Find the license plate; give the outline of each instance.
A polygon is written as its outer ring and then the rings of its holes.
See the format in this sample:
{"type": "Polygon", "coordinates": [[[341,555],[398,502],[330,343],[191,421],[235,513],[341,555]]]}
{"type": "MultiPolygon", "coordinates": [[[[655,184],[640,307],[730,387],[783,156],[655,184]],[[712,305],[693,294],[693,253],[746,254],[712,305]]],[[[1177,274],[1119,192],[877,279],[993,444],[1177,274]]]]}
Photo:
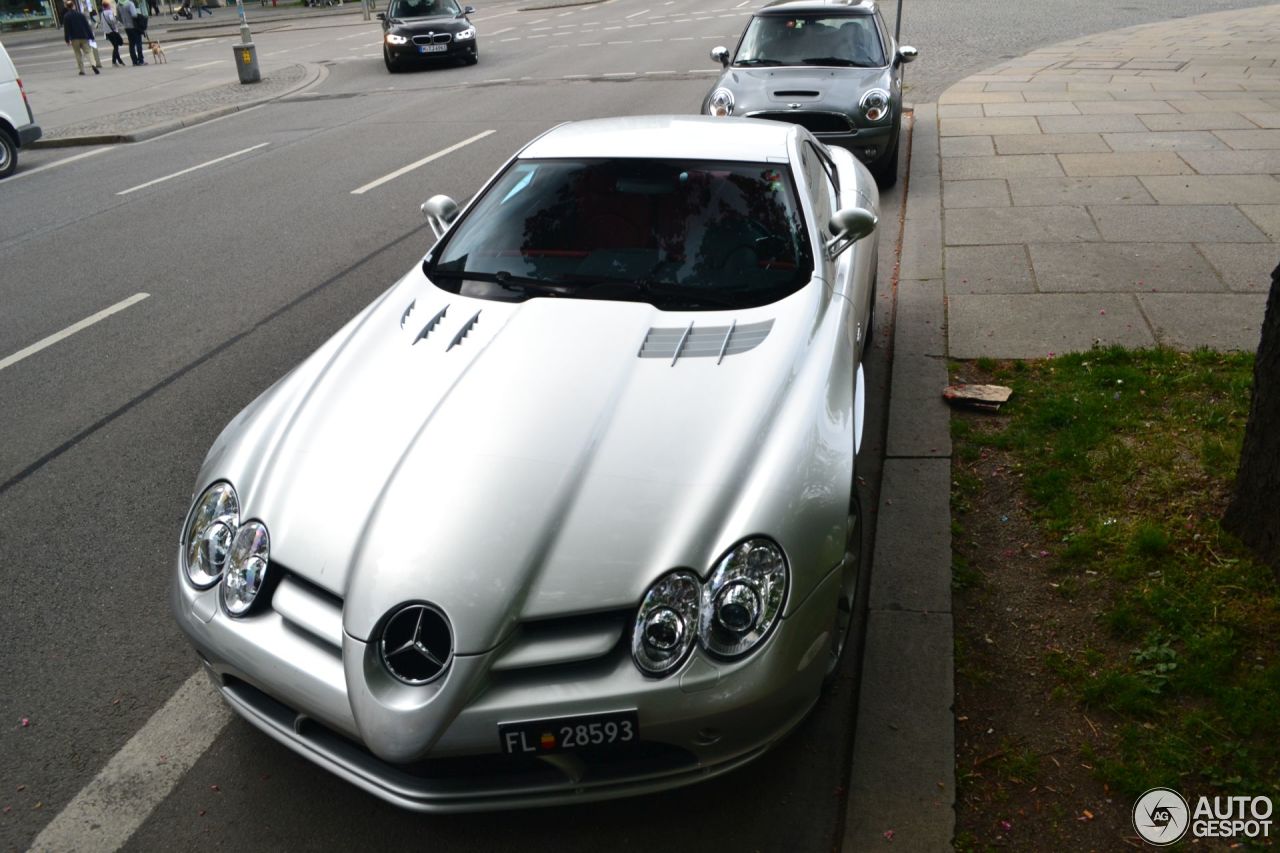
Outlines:
{"type": "Polygon", "coordinates": [[[508,755],[531,755],[573,751],[592,748],[620,747],[636,743],[639,738],[637,711],[616,712],[522,722],[498,724],[501,749],[508,755]]]}
{"type": "Polygon", "coordinates": [[[448,46],[444,44],[430,44],[428,45],[423,45],[419,46],[420,53],[430,53],[443,52],[447,51],[448,46]]]}

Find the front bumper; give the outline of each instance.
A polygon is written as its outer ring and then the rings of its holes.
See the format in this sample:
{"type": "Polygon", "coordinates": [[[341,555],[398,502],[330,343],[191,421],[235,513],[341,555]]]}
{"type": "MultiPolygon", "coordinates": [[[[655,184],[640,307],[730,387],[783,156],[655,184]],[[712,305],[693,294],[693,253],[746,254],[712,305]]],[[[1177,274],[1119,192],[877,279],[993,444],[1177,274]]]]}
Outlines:
{"type": "MultiPolygon", "coordinates": [[[[550,668],[490,673],[422,757],[405,762],[382,760],[365,747],[348,698],[343,661],[365,645],[345,636],[345,653],[301,635],[270,609],[248,619],[231,620],[216,605],[216,591],[197,592],[178,579],[170,594],[177,620],[199,651],[205,667],[224,698],[242,717],[291,749],[363,789],[397,806],[420,812],[455,812],[593,801],[680,787],[725,773],[757,757],[802,720],[819,695],[827,657],[828,633],[837,593],[837,573],[831,573],[753,656],[731,663],[706,659],[697,649],[679,673],[661,680],[645,678],[634,668],[625,639],[607,655],[590,662],[550,668]],[[543,757],[517,758],[500,753],[499,723],[573,716],[634,708],[638,713],[642,743],[635,749],[599,754],[559,753],[543,757]]],[[[486,667],[502,649],[478,656],[472,665],[486,667]]],[[[420,723],[407,711],[401,725],[407,731],[420,723]]]]}
{"type": "Polygon", "coordinates": [[[404,63],[425,62],[475,58],[478,51],[477,40],[473,38],[469,40],[460,42],[452,41],[446,45],[447,49],[443,51],[425,53],[420,50],[420,46],[415,44],[411,41],[405,44],[397,45],[383,42],[392,60],[404,63]]]}

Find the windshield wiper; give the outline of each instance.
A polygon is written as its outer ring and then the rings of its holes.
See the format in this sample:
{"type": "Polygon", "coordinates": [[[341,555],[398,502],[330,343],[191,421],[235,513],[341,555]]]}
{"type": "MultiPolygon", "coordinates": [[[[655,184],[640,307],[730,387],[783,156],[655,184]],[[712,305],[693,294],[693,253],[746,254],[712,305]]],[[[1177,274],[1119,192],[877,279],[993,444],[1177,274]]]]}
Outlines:
{"type": "Polygon", "coordinates": [[[431,270],[427,277],[443,277],[481,281],[494,283],[509,291],[528,293],[537,293],[555,296],[563,296],[570,295],[564,286],[552,284],[541,279],[515,275],[507,271],[489,272],[441,269],[437,267],[431,270]]]}
{"type": "Polygon", "coordinates": [[[702,288],[657,281],[647,278],[593,277],[591,281],[580,287],[573,295],[583,298],[602,298],[591,294],[597,288],[616,288],[634,291],[646,297],[669,297],[675,302],[695,305],[704,304],[730,308],[742,307],[740,300],[702,288]]]}
{"type": "Polygon", "coordinates": [[[785,64],[782,61],[764,58],[751,58],[749,59],[737,60],[732,63],[735,67],[758,66],[781,66],[785,64]]]}

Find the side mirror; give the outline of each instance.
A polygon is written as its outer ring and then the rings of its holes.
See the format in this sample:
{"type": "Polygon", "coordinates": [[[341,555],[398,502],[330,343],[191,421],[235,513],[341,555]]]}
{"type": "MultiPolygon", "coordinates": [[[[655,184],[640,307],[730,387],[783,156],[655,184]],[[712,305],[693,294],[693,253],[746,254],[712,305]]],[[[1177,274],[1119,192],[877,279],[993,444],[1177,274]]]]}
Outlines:
{"type": "Polygon", "coordinates": [[[899,47],[897,54],[898,63],[907,64],[913,62],[918,56],[918,50],[911,46],[903,46],[899,47]]]}
{"type": "Polygon", "coordinates": [[[377,13],[376,14],[376,18],[381,21],[386,20],[386,16],[383,12],[379,12],[377,13]]]}
{"type": "Polygon", "coordinates": [[[720,63],[722,67],[727,67],[729,63],[729,52],[727,48],[723,46],[716,46],[710,52],[711,59],[720,63]]]}
{"type": "Polygon", "coordinates": [[[476,12],[476,7],[469,5],[463,7],[463,15],[468,15],[472,14],[476,12]]]}
{"type": "Polygon", "coordinates": [[[872,212],[860,207],[850,207],[841,209],[834,214],[828,224],[828,231],[833,235],[826,245],[828,256],[833,259],[858,241],[874,232],[878,224],[878,219],[872,212]]]}
{"type": "Polygon", "coordinates": [[[451,198],[445,195],[435,195],[421,205],[421,209],[436,237],[441,237],[456,218],[459,210],[457,203],[451,198]]]}

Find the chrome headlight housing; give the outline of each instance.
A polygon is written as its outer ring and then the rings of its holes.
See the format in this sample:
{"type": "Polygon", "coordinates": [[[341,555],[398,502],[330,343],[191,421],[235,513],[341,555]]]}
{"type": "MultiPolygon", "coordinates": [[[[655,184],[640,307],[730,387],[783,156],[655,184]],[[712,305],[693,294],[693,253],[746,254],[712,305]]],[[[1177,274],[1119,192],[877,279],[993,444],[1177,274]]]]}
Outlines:
{"type": "Polygon", "coordinates": [[[457,33],[453,36],[455,42],[466,41],[473,40],[476,36],[476,31],[474,27],[469,27],[457,33]]]}
{"type": "Polygon", "coordinates": [[[891,97],[887,91],[878,88],[870,90],[863,95],[859,107],[868,121],[877,122],[885,118],[890,113],[891,97]]]}
{"type": "Polygon", "coordinates": [[[737,545],[722,558],[702,590],[699,636],[704,647],[710,652],[721,657],[734,658],[749,652],[766,637],[781,615],[788,582],[788,569],[785,557],[780,547],[772,541],[764,538],[751,538],[737,545]]]}
{"type": "Polygon", "coordinates": [[[227,557],[226,567],[221,588],[222,601],[228,614],[234,617],[243,616],[249,611],[262,588],[269,565],[269,535],[266,527],[261,521],[251,520],[240,526],[236,532],[227,557]]]}
{"type": "Polygon", "coordinates": [[[731,91],[725,88],[717,88],[710,97],[708,103],[709,114],[713,116],[722,117],[728,116],[732,114],[734,107],[734,97],[731,91]]]}
{"type": "Polygon", "coordinates": [[[393,33],[387,33],[385,38],[386,43],[393,45],[402,45],[407,43],[410,40],[405,36],[393,33]]]}
{"type": "Polygon", "coordinates": [[[184,574],[191,585],[199,589],[208,589],[217,583],[222,576],[239,522],[239,499],[232,485],[224,481],[210,486],[195,502],[188,516],[181,543],[184,574]]]}
{"type": "Polygon", "coordinates": [[[646,592],[636,616],[632,637],[632,655],[637,666],[647,675],[660,676],[669,673],[682,663],[696,641],[698,633],[701,586],[695,573],[682,570],[670,573],[657,580],[646,592]]]}

